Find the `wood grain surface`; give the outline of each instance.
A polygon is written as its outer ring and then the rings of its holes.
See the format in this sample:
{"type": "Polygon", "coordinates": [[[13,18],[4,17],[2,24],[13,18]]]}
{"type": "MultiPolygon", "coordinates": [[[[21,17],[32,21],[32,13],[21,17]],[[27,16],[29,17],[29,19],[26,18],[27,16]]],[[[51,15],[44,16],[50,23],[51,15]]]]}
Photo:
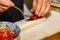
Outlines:
{"type": "Polygon", "coordinates": [[[56,34],[44,39],[42,40],[60,40],[60,32],[56,34]]]}

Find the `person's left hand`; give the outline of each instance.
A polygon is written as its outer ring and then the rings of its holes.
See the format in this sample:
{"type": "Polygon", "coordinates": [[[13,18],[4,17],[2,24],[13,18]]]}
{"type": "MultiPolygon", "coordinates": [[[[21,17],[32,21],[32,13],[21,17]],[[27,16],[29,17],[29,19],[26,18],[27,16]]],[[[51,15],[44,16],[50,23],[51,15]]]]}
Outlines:
{"type": "Polygon", "coordinates": [[[5,12],[7,10],[12,6],[14,6],[14,3],[10,0],[0,0],[0,13],[5,12]]]}
{"type": "Polygon", "coordinates": [[[50,4],[49,0],[33,0],[33,9],[32,7],[31,12],[35,12],[35,15],[39,16],[37,17],[44,16],[49,12],[50,12],[50,4]]]}

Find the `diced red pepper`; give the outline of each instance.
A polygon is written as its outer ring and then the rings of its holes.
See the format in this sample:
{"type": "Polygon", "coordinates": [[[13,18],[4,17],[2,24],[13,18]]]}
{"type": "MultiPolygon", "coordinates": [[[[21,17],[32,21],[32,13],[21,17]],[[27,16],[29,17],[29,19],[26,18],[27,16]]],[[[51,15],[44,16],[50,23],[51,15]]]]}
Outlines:
{"type": "Polygon", "coordinates": [[[36,15],[34,16],[30,16],[30,20],[36,20],[44,17],[39,17],[36,15]]]}
{"type": "Polygon", "coordinates": [[[30,20],[37,20],[38,19],[37,16],[32,16],[31,15],[30,20]]]}
{"type": "Polygon", "coordinates": [[[14,38],[13,39],[14,35],[8,30],[0,30],[0,40],[13,40],[14,38]]]}

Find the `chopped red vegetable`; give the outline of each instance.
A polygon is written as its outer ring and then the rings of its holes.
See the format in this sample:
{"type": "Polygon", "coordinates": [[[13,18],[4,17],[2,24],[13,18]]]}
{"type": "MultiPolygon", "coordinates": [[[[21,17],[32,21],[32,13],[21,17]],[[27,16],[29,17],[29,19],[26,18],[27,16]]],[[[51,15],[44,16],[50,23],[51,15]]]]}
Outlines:
{"type": "Polygon", "coordinates": [[[35,15],[34,16],[30,16],[30,20],[36,20],[40,18],[44,18],[43,17],[39,17],[35,15]]]}
{"type": "Polygon", "coordinates": [[[13,40],[14,38],[13,39],[14,35],[8,30],[1,30],[0,28],[0,40],[13,40]]]}
{"type": "Polygon", "coordinates": [[[30,20],[37,20],[37,17],[36,16],[32,16],[31,15],[30,20]]]}

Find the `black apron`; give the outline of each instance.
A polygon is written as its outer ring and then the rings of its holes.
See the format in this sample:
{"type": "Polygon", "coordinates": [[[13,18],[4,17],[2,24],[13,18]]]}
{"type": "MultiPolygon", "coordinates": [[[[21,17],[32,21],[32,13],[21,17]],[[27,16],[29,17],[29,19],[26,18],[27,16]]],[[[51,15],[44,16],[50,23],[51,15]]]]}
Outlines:
{"type": "MultiPolygon", "coordinates": [[[[16,9],[12,7],[10,8],[6,11],[4,13],[0,14],[0,21],[5,21],[14,22],[24,19],[23,15],[16,9]]],[[[15,4],[15,5],[21,9],[22,11],[23,9],[23,0],[12,0],[15,4]]]]}

